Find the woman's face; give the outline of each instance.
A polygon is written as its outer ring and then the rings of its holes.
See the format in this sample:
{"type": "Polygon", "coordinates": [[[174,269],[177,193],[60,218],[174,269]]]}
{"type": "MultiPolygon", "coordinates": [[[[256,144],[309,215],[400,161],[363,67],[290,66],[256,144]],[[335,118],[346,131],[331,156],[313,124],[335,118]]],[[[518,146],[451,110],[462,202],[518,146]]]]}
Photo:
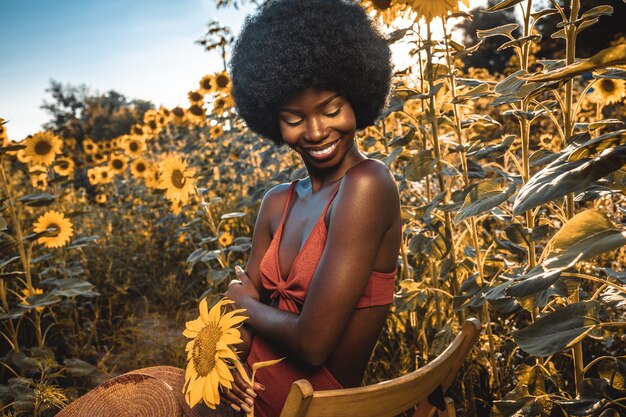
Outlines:
{"type": "Polygon", "coordinates": [[[301,155],[305,163],[322,168],[332,166],[341,161],[348,151],[355,147],[354,138],[356,127],[356,119],[353,109],[347,100],[333,91],[308,88],[287,101],[279,110],[279,121],[280,129],[284,142],[301,155]]]}

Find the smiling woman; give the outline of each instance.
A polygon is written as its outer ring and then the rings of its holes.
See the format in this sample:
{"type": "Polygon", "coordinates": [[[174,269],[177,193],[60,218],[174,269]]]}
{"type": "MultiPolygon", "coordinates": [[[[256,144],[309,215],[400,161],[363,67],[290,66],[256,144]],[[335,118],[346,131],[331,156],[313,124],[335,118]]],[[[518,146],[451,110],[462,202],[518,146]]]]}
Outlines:
{"type": "Polygon", "coordinates": [[[270,2],[247,20],[235,46],[231,63],[232,89],[238,111],[251,129],[277,143],[286,145],[299,154],[307,170],[308,177],[275,187],[264,197],[256,223],[250,257],[245,271],[238,269],[238,279],[230,284],[226,295],[250,316],[243,328],[242,358],[250,365],[285,357],[284,361],[256,373],[256,381],[267,388],[259,391],[236,375],[233,387],[221,395],[234,409],[248,410],[247,404],[254,403],[256,416],[279,416],[292,382],[305,377],[317,390],[359,386],[371,352],[381,331],[392,299],[401,231],[398,191],[395,182],[384,164],[365,158],[355,143],[355,131],[372,124],[386,104],[390,88],[391,64],[388,44],[367,15],[357,4],[342,0],[279,0],[270,2]]]}

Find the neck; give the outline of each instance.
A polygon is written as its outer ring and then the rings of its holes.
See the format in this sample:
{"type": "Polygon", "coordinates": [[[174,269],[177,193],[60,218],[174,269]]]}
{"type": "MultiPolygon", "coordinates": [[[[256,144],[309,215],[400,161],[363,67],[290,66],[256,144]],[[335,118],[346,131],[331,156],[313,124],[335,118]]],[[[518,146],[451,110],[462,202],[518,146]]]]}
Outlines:
{"type": "Polygon", "coordinates": [[[368,159],[357,149],[356,145],[347,153],[340,163],[335,166],[328,168],[319,168],[306,163],[305,163],[311,184],[312,188],[312,193],[316,192],[328,185],[335,183],[340,180],[351,167],[364,160],[368,159]]]}

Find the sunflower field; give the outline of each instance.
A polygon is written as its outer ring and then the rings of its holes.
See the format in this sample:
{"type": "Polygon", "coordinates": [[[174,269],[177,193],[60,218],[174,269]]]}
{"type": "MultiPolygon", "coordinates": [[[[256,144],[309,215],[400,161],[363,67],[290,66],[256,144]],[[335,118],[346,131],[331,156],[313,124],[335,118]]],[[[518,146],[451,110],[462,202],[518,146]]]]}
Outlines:
{"type": "MultiPolygon", "coordinates": [[[[576,56],[579,35],[626,6],[622,0],[590,7],[579,0],[493,0],[479,12],[495,16],[516,12],[518,20],[473,32],[475,42],[461,43],[451,35],[458,22],[471,22],[473,16],[455,0],[361,0],[361,4],[379,21],[391,44],[404,44],[412,64],[395,74],[393,100],[375,125],[357,133],[359,147],[369,157],[384,161],[396,178],[402,202],[403,234],[394,304],[370,362],[364,384],[390,379],[419,368],[437,356],[453,339],[465,317],[477,317],[483,325],[482,336],[450,390],[460,416],[626,416],[626,104],[626,33],[585,57],[576,56]],[[508,57],[501,72],[466,65],[464,61],[495,40],[508,57]],[[557,42],[560,53],[551,59],[541,59],[541,37],[557,42]],[[540,31],[544,19],[556,21],[553,32],[540,31]]],[[[252,134],[236,115],[227,71],[205,75],[188,94],[189,102],[180,107],[143,109],[124,134],[111,138],[68,135],[66,130],[41,130],[21,141],[12,140],[10,125],[0,118],[0,416],[52,416],[79,396],[112,377],[137,368],[156,365],[186,366],[184,323],[196,317],[200,301],[215,306],[238,265],[246,265],[254,223],[263,195],[273,186],[307,175],[298,155],[252,134]]],[[[225,28],[212,27],[202,45],[221,54],[224,64],[233,39],[225,28]]],[[[217,0],[219,7],[238,6],[234,0],[217,0]]]]}

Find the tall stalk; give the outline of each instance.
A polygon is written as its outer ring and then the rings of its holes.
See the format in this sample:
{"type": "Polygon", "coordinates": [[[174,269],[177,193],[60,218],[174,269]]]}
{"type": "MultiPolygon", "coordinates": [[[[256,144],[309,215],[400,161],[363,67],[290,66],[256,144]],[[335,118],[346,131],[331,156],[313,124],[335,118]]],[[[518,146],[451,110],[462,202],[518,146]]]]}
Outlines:
{"type": "MultiPolygon", "coordinates": [[[[573,99],[573,79],[569,79],[565,88],[565,109],[564,114],[565,140],[573,135],[574,115],[572,111],[573,99]]],[[[576,391],[576,395],[580,395],[584,374],[584,364],[582,346],[581,341],[573,346],[572,351],[576,391]]],[[[577,31],[577,27],[573,24],[566,25],[566,65],[570,65],[574,63],[575,58],[577,31]]],[[[578,14],[580,10],[580,0],[572,0],[569,21],[574,23],[578,18],[578,14]]],[[[571,219],[574,215],[574,195],[571,193],[566,196],[567,219],[571,219]]],[[[579,293],[577,289],[571,297],[572,304],[579,302],[579,293]]]]}
{"type": "MultiPolygon", "coordinates": [[[[447,20],[442,18],[442,24],[444,35],[444,40],[446,61],[449,71],[450,88],[452,95],[452,101],[454,120],[454,130],[458,140],[461,145],[461,162],[463,173],[464,188],[467,189],[470,185],[467,157],[465,149],[465,138],[462,131],[461,125],[461,121],[456,100],[456,78],[453,69],[449,44],[447,26],[447,20]]],[[[489,307],[487,302],[482,305],[482,320],[485,324],[489,343],[489,358],[493,372],[494,383],[496,387],[500,386],[500,380],[499,371],[495,355],[495,343],[491,327],[489,307]]],[[[478,272],[477,284],[482,286],[485,281],[484,271],[479,239],[475,217],[469,217],[470,231],[476,255],[476,260],[478,272]]]]}
{"type": "MultiPolygon", "coordinates": [[[[431,122],[432,130],[433,146],[436,162],[436,167],[438,183],[441,192],[445,191],[446,195],[445,200],[449,199],[449,190],[445,183],[443,173],[443,165],[441,161],[441,156],[439,139],[438,134],[438,121],[435,109],[435,96],[430,94],[428,114],[431,122]]],[[[444,214],[446,241],[451,245],[449,255],[454,267],[452,270],[451,290],[453,295],[457,295],[459,290],[458,276],[456,270],[457,261],[454,247],[451,214],[448,210],[444,214]]],[[[434,91],[434,77],[432,65],[432,50],[430,22],[427,23],[426,71],[429,87],[429,91],[434,91]]],[[[459,321],[464,321],[464,316],[462,309],[459,313],[459,321]]]]}

